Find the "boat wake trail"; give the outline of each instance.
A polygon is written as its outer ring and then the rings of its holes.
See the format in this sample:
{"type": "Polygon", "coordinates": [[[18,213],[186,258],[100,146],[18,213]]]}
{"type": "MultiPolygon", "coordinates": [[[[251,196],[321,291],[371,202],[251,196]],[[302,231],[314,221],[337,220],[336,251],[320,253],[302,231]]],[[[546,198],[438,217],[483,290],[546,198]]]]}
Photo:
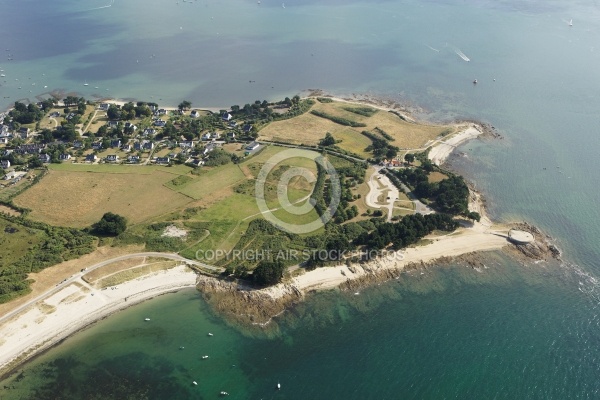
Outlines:
{"type": "Polygon", "coordinates": [[[102,9],[109,8],[113,5],[115,0],[111,0],[110,4],[103,6],[90,9],[89,9],[85,11],[90,11],[102,9]]]}
{"type": "Polygon", "coordinates": [[[459,49],[458,48],[454,48],[455,53],[461,58],[465,61],[468,62],[471,60],[459,49]]]}
{"type": "Polygon", "coordinates": [[[432,47],[428,45],[425,45],[425,46],[434,51],[439,52],[439,50],[432,47]]]}

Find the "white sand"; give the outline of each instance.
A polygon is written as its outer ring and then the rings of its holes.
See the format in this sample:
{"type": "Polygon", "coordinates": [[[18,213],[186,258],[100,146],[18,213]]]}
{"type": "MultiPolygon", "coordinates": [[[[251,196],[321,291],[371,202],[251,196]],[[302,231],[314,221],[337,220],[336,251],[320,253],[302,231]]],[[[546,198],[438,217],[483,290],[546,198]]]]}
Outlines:
{"type": "Polygon", "coordinates": [[[112,313],[156,296],[181,289],[195,286],[197,277],[195,272],[183,265],[149,275],[118,285],[115,289],[108,288],[103,290],[96,289],[79,279],[51,296],[37,303],[0,325],[0,371],[5,372],[15,360],[20,362],[49,347],[86,326],[112,313]]]}
{"type": "Polygon", "coordinates": [[[438,142],[429,152],[428,157],[435,165],[441,165],[457,146],[467,141],[475,138],[482,133],[475,125],[468,126],[468,128],[453,136],[447,140],[438,142]]]}
{"type": "Polygon", "coordinates": [[[266,290],[272,297],[277,298],[290,292],[290,288],[306,293],[306,291],[332,289],[349,280],[357,279],[364,275],[378,270],[395,269],[401,270],[409,263],[429,262],[444,257],[451,257],[473,252],[499,250],[508,244],[505,230],[489,230],[487,226],[476,222],[472,228],[462,228],[448,235],[439,237],[428,237],[434,242],[424,246],[405,249],[370,262],[363,266],[356,264],[352,265],[352,270],[345,265],[319,268],[294,278],[289,282],[275,286],[266,290]]]}

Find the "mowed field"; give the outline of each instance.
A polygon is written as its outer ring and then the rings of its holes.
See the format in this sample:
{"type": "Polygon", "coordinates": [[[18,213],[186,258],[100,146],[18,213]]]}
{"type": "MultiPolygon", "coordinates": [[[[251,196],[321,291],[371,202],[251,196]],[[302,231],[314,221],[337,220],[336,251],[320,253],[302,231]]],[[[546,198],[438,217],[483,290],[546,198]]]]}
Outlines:
{"type": "Polygon", "coordinates": [[[193,201],[189,197],[168,189],[163,184],[173,179],[175,175],[159,170],[152,170],[149,174],[127,173],[86,172],[59,170],[51,170],[41,181],[14,199],[16,205],[31,209],[30,218],[54,225],[82,228],[97,222],[105,212],[112,212],[126,217],[130,223],[137,223],[178,209],[193,201]]]}
{"type": "Polygon", "coordinates": [[[373,131],[376,127],[384,131],[395,139],[391,144],[404,149],[415,149],[423,147],[429,140],[433,140],[449,129],[453,132],[455,128],[449,126],[417,124],[404,121],[396,115],[386,111],[378,110],[370,117],[357,114],[346,109],[355,108],[364,108],[369,106],[341,102],[325,103],[316,102],[311,109],[321,111],[334,116],[345,118],[352,121],[366,124],[366,127],[347,127],[309,113],[287,120],[274,122],[259,131],[259,140],[281,141],[295,144],[316,145],[329,132],[337,139],[342,141],[337,145],[343,149],[362,156],[369,156],[364,149],[372,142],[359,132],[364,130],[373,131]]]}

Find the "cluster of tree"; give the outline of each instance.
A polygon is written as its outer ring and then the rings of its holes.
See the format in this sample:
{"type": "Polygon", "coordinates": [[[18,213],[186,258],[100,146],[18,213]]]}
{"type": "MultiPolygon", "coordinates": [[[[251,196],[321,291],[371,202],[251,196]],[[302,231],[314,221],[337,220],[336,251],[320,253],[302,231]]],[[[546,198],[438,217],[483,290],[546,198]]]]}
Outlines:
{"type": "Polygon", "coordinates": [[[319,145],[324,147],[336,145],[335,144],[339,142],[337,142],[331,133],[327,132],[324,138],[320,140],[319,145]]]}
{"type": "Polygon", "coordinates": [[[341,125],[353,127],[365,127],[366,124],[358,122],[345,118],[336,116],[317,110],[311,110],[311,114],[319,117],[324,118],[341,125]]]}
{"type": "Polygon", "coordinates": [[[332,103],[333,101],[333,99],[326,97],[317,97],[317,100],[321,103],[332,103]]]}
{"type": "Polygon", "coordinates": [[[469,191],[467,186],[462,177],[458,175],[452,175],[448,178],[436,183],[430,183],[428,179],[429,172],[422,168],[407,168],[395,171],[396,177],[413,188],[413,192],[419,197],[428,199],[438,211],[455,215],[463,214],[467,216],[468,210],[468,205],[469,191]]]}
{"type": "Polygon", "coordinates": [[[362,116],[369,117],[373,116],[377,111],[376,109],[369,107],[344,107],[343,109],[350,112],[357,114],[362,116]]]}
{"type": "Polygon", "coordinates": [[[375,127],[374,130],[387,140],[390,141],[394,141],[395,139],[385,131],[382,129],[378,127],[375,127]]]}
{"type": "Polygon", "coordinates": [[[18,296],[25,294],[30,291],[29,285],[31,281],[26,278],[30,272],[37,272],[49,266],[68,260],[76,258],[93,251],[95,244],[94,237],[78,229],[55,227],[19,217],[12,217],[3,215],[2,218],[38,234],[41,238],[39,243],[29,248],[28,252],[20,259],[8,266],[0,261],[0,303],[4,303],[18,296]]]}
{"type": "Polygon", "coordinates": [[[206,166],[213,167],[224,165],[232,162],[232,154],[229,153],[222,149],[218,148],[208,153],[205,163],[206,166]]]}
{"type": "Polygon", "coordinates": [[[110,212],[106,212],[103,216],[97,223],[93,224],[91,228],[91,232],[97,235],[104,236],[117,236],[123,233],[126,229],[127,225],[127,221],[125,217],[110,212]]]}
{"type": "Polygon", "coordinates": [[[253,271],[252,276],[255,283],[262,286],[273,285],[279,283],[283,277],[285,270],[285,264],[281,261],[274,261],[262,260],[253,271]]]}
{"type": "Polygon", "coordinates": [[[434,230],[453,231],[458,227],[458,223],[448,214],[437,213],[425,215],[417,214],[404,216],[399,222],[395,223],[381,222],[375,219],[376,227],[373,231],[361,234],[354,242],[357,245],[362,245],[371,250],[380,250],[390,246],[394,249],[397,250],[415,243],[423,237],[429,234],[434,230]]]}
{"type": "Polygon", "coordinates": [[[39,133],[38,138],[42,143],[51,143],[58,140],[66,142],[72,142],[80,137],[79,133],[74,124],[72,123],[66,123],[53,130],[48,129],[44,129],[39,133]]]}
{"type": "Polygon", "coordinates": [[[131,120],[137,117],[137,118],[148,117],[152,115],[152,111],[150,108],[150,104],[142,102],[138,102],[135,106],[133,102],[129,102],[120,107],[119,105],[111,104],[107,111],[107,115],[110,120],[131,120]]]}
{"type": "Polygon", "coordinates": [[[17,101],[14,108],[9,112],[9,116],[15,121],[21,124],[26,124],[33,123],[39,121],[43,118],[44,114],[43,110],[39,108],[36,104],[32,103],[26,105],[23,103],[17,101]]]}
{"type": "Polygon", "coordinates": [[[368,131],[364,130],[360,133],[367,137],[371,140],[372,144],[368,146],[365,150],[368,151],[372,151],[375,158],[380,159],[384,158],[391,159],[397,156],[399,148],[391,145],[387,140],[380,137],[368,131]]]}

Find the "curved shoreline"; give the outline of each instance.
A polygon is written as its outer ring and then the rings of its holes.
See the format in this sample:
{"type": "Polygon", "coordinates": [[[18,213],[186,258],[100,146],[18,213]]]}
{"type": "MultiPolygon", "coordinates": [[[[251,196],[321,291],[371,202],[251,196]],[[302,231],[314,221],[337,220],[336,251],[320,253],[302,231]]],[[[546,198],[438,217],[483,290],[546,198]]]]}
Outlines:
{"type": "MultiPolygon", "coordinates": [[[[432,242],[424,246],[409,248],[395,253],[389,258],[380,258],[364,264],[341,265],[316,269],[272,287],[258,290],[206,276],[198,276],[183,266],[145,276],[119,285],[117,289],[97,290],[79,280],[61,289],[50,297],[39,302],[0,325],[0,376],[6,375],[22,364],[90,325],[114,313],[160,295],[195,286],[207,295],[219,292],[229,298],[224,301],[240,301],[239,307],[261,307],[263,313],[256,321],[251,313],[245,313],[251,318],[245,322],[263,327],[292,303],[311,291],[332,289],[344,285],[351,287],[352,282],[358,283],[372,275],[397,273],[418,263],[429,263],[474,252],[500,250],[509,244],[501,230],[506,230],[505,226],[495,226],[486,218],[477,193],[473,193],[472,207],[482,215],[482,222],[446,235],[427,237],[432,242]]],[[[444,162],[456,147],[484,133],[484,124],[470,120],[466,129],[449,137],[436,139],[432,144],[429,157],[438,165],[444,162]]],[[[406,110],[366,101],[328,97],[349,103],[364,104],[387,111],[406,110]]],[[[214,111],[214,108],[194,107],[198,109],[214,111]]],[[[118,100],[105,100],[112,103],[125,103],[118,100]]],[[[409,122],[416,122],[410,116],[405,116],[409,122]]]]}
{"type": "Polygon", "coordinates": [[[48,298],[37,303],[0,325],[0,376],[5,376],[22,364],[45,351],[86,327],[115,313],[155,297],[187,288],[195,288],[197,281],[197,274],[183,264],[171,269],[154,273],[120,284],[114,288],[100,289],[93,288],[81,280],[66,286],[48,298]]]}

